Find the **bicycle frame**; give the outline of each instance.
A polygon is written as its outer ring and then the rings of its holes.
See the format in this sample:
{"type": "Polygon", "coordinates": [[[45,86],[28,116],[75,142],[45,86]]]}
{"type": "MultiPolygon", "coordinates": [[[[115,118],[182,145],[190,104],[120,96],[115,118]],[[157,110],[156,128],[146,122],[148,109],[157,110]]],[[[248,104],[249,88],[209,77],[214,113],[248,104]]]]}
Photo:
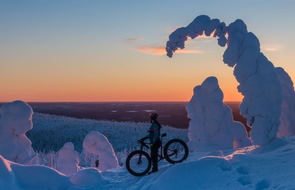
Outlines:
{"type": "MultiPolygon", "coordinates": [[[[163,151],[162,138],[168,135],[165,133],[163,133],[160,137],[160,139],[161,143],[159,148],[160,150],[160,155],[159,153],[159,149],[158,152],[158,158],[159,156],[158,163],[161,159],[162,161],[165,157],[163,155],[163,151]]],[[[144,151],[143,149],[145,146],[148,150],[149,149],[151,148],[147,145],[149,145],[152,143],[147,143],[143,141],[137,141],[141,144],[140,149],[140,151],[144,151]]],[[[140,154],[139,161],[140,163],[141,157],[141,156],[140,154]]]]}

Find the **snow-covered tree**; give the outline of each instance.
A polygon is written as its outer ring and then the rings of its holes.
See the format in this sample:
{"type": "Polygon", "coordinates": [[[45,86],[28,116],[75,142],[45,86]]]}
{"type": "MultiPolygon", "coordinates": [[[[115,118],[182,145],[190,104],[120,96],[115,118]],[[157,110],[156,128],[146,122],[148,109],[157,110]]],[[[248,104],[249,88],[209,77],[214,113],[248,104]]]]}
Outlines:
{"type": "Polygon", "coordinates": [[[227,26],[218,19],[212,19],[205,15],[197,16],[187,27],[182,27],[177,29],[169,36],[169,40],[166,45],[167,56],[171,57],[178,48],[184,49],[187,37],[191,37],[193,39],[205,33],[206,36],[213,34],[214,37],[218,37],[218,44],[223,47],[223,46],[227,45],[223,58],[224,63],[231,67],[234,67],[234,75],[239,83],[238,90],[244,97],[240,107],[241,114],[247,119],[247,123],[252,127],[251,133],[251,138],[254,144],[261,145],[269,143],[276,138],[280,122],[281,103],[282,103],[281,87],[276,70],[273,65],[260,51],[260,46],[259,41],[255,35],[247,30],[247,27],[243,21],[239,19],[227,26]]]}
{"type": "Polygon", "coordinates": [[[58,153],[57,166],[57,170],[67,175],[70,175],[76,173],[79,169],[79,156],[78,152],[74,150],[74,146],[73,143],[69,142],[68,142],[64,144],[64,145],[60,150],[58,153]]]}
{"type": "Polygon", "coordinates": [[[281,121],[278,134],[279,137],[286,136],[291,136],[295,135],[295,93],[292,80],[288,74],[283,68],[279,67],[276,70],[278,74],[282,89],[282,101],[281,112],[280,121],[281,121]]]}
{"type": "Polygon", "coordinates": [[[25,133],[30,130],[31,130],[33,126],[32,121],[32,117],[33,113],[32,109],[29,105],[22,101],[14,101],[14,102],[3,104],[0,110],[0,155],[11,161],[24,164],[30,164],[37,163],[36,154],[31,146],[31,141],[27,137],[25,133]]]}
{"type": "Polygon", "coordinates": [[[251,140],[247,137],[247,133],[243,125],[239,122],[233,121],[232,110],[227,106],[223,102],[223,93],[218,84],[218,81],[216,77],[208,77],[202,84],[195,87],[194,90],[194,94],[189,102],[186,107],[187,112],[190,119],[188,136],[190,140],[188,144],[191,150],[195,151],[214,150],[237,148],[245,146],[251,145],[251,140]]]}
{"type": "Polygon", "coordinates": [[[118,161],[113,148],[112,146],[106,137],[100,133],[96,131],[91,131],[85,138],[83,142],[83,146],[84,152],[91,154],[96,159],[92,161],[95,162],[97,159],[99,163],[98,168],[98,169],[102,171],[105,170],[116,168],[118,167],[118,161]]]}

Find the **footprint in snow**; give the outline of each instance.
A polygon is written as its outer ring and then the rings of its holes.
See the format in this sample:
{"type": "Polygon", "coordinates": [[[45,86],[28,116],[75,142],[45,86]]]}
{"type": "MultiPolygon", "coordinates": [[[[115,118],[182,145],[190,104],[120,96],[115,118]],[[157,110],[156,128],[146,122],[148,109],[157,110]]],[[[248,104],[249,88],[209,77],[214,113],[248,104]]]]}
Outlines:
{"type": "Polygon", "coordinates": [[[256,190],[262,190],[266,189],[270,187],[270,182],[265,179],[262,179],[264,180],[259,180],[261,181],[257,182],[255,189],[256,190]]]}
{"type": "Polygon", "coordinates": [[[242,166],[240,166],[235,170],[240,174],[245,175],[249,174],[249,172],[247,168],[242,166]]]}

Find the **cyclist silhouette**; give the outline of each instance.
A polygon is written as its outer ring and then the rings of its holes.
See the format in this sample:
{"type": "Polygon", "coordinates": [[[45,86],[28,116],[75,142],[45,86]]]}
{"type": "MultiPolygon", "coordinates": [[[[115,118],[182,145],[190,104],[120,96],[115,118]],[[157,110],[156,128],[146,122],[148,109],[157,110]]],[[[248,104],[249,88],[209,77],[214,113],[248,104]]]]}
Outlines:
{"type": "Polygon", "coordinates": [[[153,111],[150,115],[151,125],[148,131],[148,135],[142,138],[141,140],[143,141],[147,139],[151,140],[150,141],[150,145],[152,165],[152,171],[148,174],[159,171],[158,170],[158,150],[161,145],[160,137],[160,133],[161,125],[158,121],[158,114],[154,112],[153,111]]]}

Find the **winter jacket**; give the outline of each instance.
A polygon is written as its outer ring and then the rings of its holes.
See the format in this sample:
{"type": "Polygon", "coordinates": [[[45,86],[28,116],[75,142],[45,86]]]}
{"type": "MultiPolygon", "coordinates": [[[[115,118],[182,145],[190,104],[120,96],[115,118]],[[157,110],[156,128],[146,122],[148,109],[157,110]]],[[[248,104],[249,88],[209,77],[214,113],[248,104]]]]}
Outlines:
{"type": "Polygon", "coordinates": [[[149,132],[148,137],[150,141],[150,143],[154,144],[156,141],[160,140],[160,130],[161,126],[159,122],[158,124],[157,120],[155,123],[154,121],[148,131],[149,132]]]}

